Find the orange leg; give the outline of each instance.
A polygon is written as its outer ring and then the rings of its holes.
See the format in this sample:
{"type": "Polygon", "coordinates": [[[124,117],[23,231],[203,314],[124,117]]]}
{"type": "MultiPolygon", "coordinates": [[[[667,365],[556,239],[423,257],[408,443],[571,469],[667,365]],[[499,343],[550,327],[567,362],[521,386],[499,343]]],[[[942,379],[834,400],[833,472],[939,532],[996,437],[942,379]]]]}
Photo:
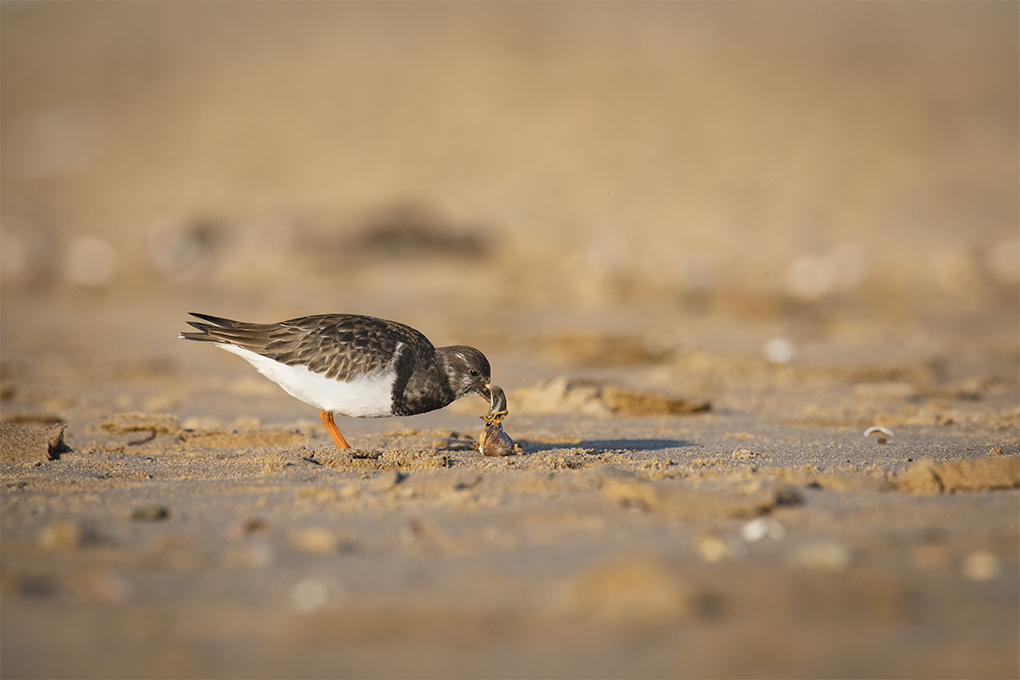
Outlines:
{"type": "Polygon", "coordinates": [[[351,448],[346,441],[335,424],[333,420],[332,412],[322,409],[319,415],[322,422],[328,431],[339,449],[351,448]]]}

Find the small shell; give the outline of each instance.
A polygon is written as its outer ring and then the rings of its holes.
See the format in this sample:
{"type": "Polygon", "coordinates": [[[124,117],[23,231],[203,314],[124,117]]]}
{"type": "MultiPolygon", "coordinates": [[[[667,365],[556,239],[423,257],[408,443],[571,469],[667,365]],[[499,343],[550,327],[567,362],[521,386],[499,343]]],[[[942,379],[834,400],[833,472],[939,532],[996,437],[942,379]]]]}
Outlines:
{"type": "Polygon", "coordinates": [[[890,437],[894,436],[894,434],[891,430],[884,427],[878,426],[873,426],[864,431],[864,436],[866,437],[876,433],[880,434],[884,434],[890,437]]]}
{"type": "Polygon", "coordinates": [[[497,422],[489,422],[483,431],[479,439],[478,449],[484,456],[504,456],[511,455],[515,450],[515,444],[503,430],[501,425],[497,422]]]}

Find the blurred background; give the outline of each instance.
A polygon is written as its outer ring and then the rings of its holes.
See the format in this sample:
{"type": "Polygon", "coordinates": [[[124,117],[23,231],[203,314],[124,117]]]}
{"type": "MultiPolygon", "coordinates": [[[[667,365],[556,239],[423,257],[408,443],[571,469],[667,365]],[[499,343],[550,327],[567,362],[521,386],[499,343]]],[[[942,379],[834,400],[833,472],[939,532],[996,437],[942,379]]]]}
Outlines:
{"type": "Polygon", "coordinates": [[[311,674],[461,676],[505,675],[1016,677],[1016,529],[1008,491],[913,498],[871,484],[907,465],[938,487],[923,458],[1011,457],[1020,445],[1020,6],[1017,2],[0,2],[0,407],[4,421],[62,429],[73,455],[51,462],[4,463],[4,675],[194,676],[311,674]],[[471,343],[485,352],[510,399],[507,433],[537,447],[526,455],[490,460],[467,450],[485,407],[479,398],[414,418],[346,421],[340,426],[354,445],[387,449],[380,459],[340,459],[313,412],[229,354],[176,339],[191,311],[267,323],[320,312],[360,312],[411,323],[437,344],[471,343]],[[787,542],[740,537],[729,499],[768,490],[769,474],[797,486],[811,502],[774,513],[791,528],[787,542]],[[616,495],[607,481],[689,479],[665,497],[693,510],[644,512],[647,495],[616,495]],[[607,408],[605,385],[639,404],[683,401],[709,413],[607,408]],[[562,618],[546,594],[565,582],[580,614],[562,618]],[[892,446],[860,436],[873,423],[897,429],[892,446]],[[860,472],[850,481],[810,481],[819,469],[860,472]],[[958,565],[977,555],[976,575],[958,565]]]}
{"type": "Polygon", "coordinates": [[[1018,6],[1012,2],[354,3],[113,3],[88,2],[2,3],[0,243],[6,360],[26,349],[66,354],[71,345],[184,357],[174,338],[188,310],[269,322],[318,312],[361,312],[405,320],[439,340],[473,340],[509,350],[578,331],[634,337],[652,353],[679,348],[755,353],[777,361],[844,359],[855,353],[945,354],[991,342],[999,354],[1016,352],[1020,280],[1018,137],[1018,6]]]}

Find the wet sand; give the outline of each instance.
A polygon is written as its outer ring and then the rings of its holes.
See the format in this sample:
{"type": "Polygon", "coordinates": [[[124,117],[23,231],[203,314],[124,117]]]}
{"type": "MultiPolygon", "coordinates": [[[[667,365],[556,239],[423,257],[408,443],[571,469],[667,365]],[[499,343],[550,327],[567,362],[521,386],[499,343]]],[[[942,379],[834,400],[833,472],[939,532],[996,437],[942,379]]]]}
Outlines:
{"type": "Polygon", "coordinates": [[[1020,672],[1020,281],[1017,268],[1015,123],[1015,101],[990,94],[1005,82],[1016,94],[1015,38],[987,32],[1018,13],[1008,5],[648,5],[634,15],[613,4],[381,6],[320,4],[289,15],[281,5],[56,5],[3,7],[3,247],[0,338],[0,675],[12,677],[1017,677],[1020,672]],[[468,343],[486,352],[510,408],[502,425],[519,449],[495,458],[475,451],[488,403],[472,396],[438,412],[402,419],[336,420],[353,449],[338,451],[312,410],[224,351],[176,339],[192,310],[265,323],[317,312],[364,312],[413,324],[438,344],[468,343]],[[32,150],[11,122],[61,98],[89,101],[106,141],[87,161],[32,150]],[[787,182],[758,191],[742,181],[771,174],[748,159],[770,157],[769,139],[786,140],[787,182]],[[728,117],[666,86],[683,77],[705,98],[761,104],[761,118],[728,117]],[[342,81],[365,95],[334,130],[336,105],[312,85],[342,81]],[[852,117],[820,93],[875,93],[888,110],[861,94],[852,117]],[[227,121],[242,119],[266,135],[241,149],[227,121]],[[811,108],[815,127],[755,127],[811,108]],[[306,107],[259,100],[259,81],[306,107]],[[705,148],[674,136],[678,123],[708,135],[705,148]],[[484,83],[479,112],[460,93],[466,82],[484,83]],[[69,11],[109,40],[80,38],[69,11]],[[245,32],[216,33],[250,7],[245,32]],[[457,149],[458,129],[490,141],[457,149]],[[384,27],[404,37],[399,46],[379,47],[384,27]],[[775,90],[746,89],[768,73],[775,90]],[[865,139],[876,155],[852,158],[865,139]],[[375,45],[370,63],[351,56],[375,45]],[[657,157],[663,143],[686,150],[657,157]],[[794,210],[796,194],[817,200],[794,210]]]}

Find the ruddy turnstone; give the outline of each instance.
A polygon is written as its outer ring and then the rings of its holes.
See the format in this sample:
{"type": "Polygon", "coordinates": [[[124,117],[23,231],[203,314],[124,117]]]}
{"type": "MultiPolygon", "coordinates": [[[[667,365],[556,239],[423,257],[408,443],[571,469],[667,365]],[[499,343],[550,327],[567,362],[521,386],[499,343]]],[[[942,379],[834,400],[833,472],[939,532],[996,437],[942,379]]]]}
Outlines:
{"type": "Polygon", "coordinates": [[[466,395],[476,393],[490,401],[490,366],[485,356],[473,347],[458,345],[437,348],[420,332],[406,325],[369,316],[342,314],[307,316],[272,324],[245,323],[203,314],[191,313],[200,320],[187,323],[201,332],[182,332],[179,338],[210,343],[240,356],[294,397],[320,409],[320,418],[339,449],[350,447],[333,421],[333,414],[355,417],[381,417],[414,415],[441,408],[466,395]]]}

